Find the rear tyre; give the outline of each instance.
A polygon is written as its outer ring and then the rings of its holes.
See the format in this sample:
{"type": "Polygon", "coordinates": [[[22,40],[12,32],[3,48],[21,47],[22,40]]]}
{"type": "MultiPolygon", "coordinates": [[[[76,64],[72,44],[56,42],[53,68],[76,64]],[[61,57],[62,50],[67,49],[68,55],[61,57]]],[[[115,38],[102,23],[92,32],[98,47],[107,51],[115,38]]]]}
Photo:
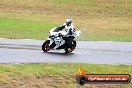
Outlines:
{"type": "Polygon", "coordinates": [[[65,52],[68,53],[72,52],[75,48],[76,46],[76,41],[74,39],[73,42],[71,44],[67,44],[65,48],[65,52]]]}
{"type": "Polygon", "coordinates": [[[42,48],[42,49],[44,52],[48,52],[50,49],[50,45],[49,47],[50,41],[51,40],[47,40],[43,43],[42,48]]]}

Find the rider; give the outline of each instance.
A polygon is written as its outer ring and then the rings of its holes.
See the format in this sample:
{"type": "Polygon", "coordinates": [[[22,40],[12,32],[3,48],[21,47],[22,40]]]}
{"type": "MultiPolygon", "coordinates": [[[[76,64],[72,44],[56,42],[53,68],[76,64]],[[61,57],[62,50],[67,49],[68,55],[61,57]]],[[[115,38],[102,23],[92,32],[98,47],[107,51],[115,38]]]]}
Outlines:
{"type": "Polygon", "coordinates": [[[72,22],[73,22],[72,18],[68,17],[66,20],[66,22],[60,27],[58,27],[59,30],[63,30],[65,27],[66,35],[64,36],[69,35],[73,35],[71,34],[75,32],[75,28],[72,22]],[[70,30],[68,29],[74,29],[74,32],[73,32],[70,30]]]}
{"type": "MultiPolygon", "coordinates": [[[[66,32],[63,34],[60,33],[60,36],[63,36],[64,38],[68,35],[69,36],[67,40],[66,38],[65,40],[66,42],[69,46],[71,42],[74,38],[75,37],[69,35],[75,35],[75,28],[72,22],[73,22],[72,18],[68,17],[66,20],[66,21],[62,26],[58,27],[53,31],[57,32],[61,31],[65,32],[64,31],[66,32]],[[62,29],[66,28],[65,29],[65,30],[62,29]],[[71,29],[73,30],[70,30],[71,29]]],[[[51,47],[54,47],[55,45],[55,43],[53,43],[52,42],[51,47]]]]}

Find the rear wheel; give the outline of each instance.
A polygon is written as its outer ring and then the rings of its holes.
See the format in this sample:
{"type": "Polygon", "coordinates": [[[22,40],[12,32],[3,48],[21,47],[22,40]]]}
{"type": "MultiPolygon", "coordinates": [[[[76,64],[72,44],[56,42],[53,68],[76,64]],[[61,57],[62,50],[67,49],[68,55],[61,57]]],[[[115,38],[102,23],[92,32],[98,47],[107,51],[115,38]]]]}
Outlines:
{"type": "Polygon", "coordinates": [[[75,49],[76,45],[76,41],[75,40],[70,44],[66,45],[65,50],[66,53],[70,53],[71,52],[75,49]]]}
{"type": "Polygon", "coordinates": [[[43,43],[42,48],[42,49],[44,52],[48,52],[50,49],[50,45],[49,47],[50,41],[51,40],[47,40],[43,43]]]}

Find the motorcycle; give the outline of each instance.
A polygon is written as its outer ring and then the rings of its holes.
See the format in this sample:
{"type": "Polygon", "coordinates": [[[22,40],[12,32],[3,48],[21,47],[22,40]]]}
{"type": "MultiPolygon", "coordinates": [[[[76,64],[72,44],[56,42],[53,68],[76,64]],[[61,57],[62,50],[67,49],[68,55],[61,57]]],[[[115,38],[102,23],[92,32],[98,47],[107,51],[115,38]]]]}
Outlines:
{"type": "Polygon", "coordinates": [[[74,41],[75,37],[81,36],[80,35],[81,31],[75,31],[75,29],[74,28],[70,28],[66,30],[60,30],[60,28],[58,27],[54,27],[56,28],[51,29],[48,34],[48,39],[44,42],[42,46],[42,50],[45,52],[49,52],[47,51],[52,50],[64,49],[66,53],[70,53],[71,52],[75,49],[76,45],[77,44],[75,40],[74,41]]]}

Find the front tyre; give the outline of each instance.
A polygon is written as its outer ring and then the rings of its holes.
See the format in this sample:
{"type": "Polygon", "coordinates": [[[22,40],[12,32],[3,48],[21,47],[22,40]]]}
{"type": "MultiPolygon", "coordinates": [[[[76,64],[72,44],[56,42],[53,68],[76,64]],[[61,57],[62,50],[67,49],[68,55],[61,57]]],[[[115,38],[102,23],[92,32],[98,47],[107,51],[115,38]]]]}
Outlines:
{"type": "Polygon", "coordinates": [[[49,47],[50,41],[51,40],[47,40],[43,43],[42,48],[42,49],[44,52],[48,52],[50,49],[50,45],[49,47]]]}

